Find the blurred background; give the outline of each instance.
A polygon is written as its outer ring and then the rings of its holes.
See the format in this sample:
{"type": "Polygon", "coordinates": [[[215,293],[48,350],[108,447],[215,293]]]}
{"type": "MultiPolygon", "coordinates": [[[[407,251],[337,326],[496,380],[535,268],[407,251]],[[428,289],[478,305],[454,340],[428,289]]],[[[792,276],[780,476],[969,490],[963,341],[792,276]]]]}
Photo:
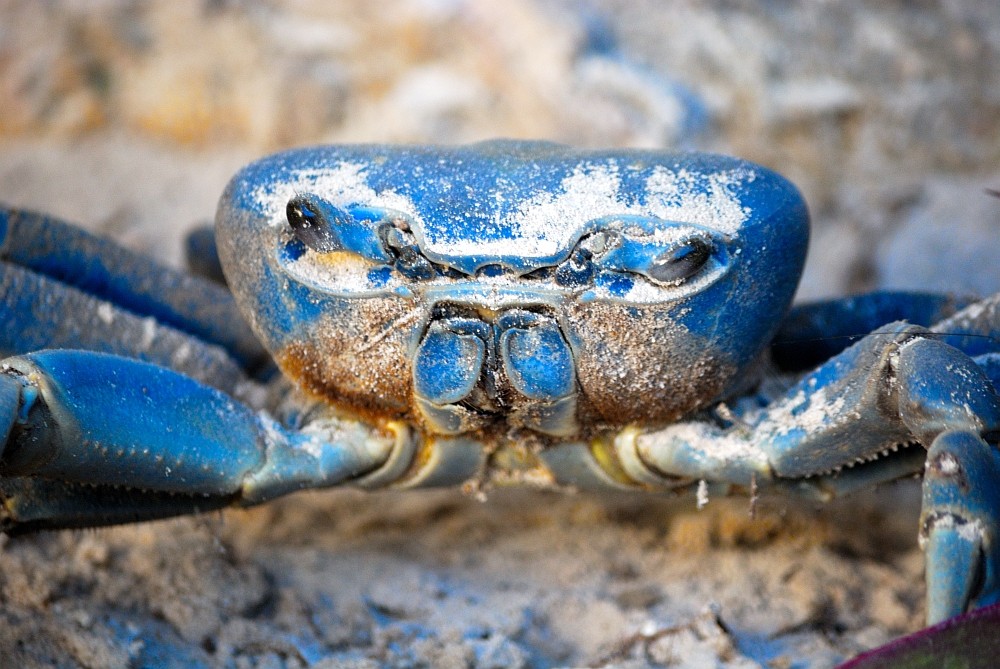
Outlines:
{"type": "MultiPolygon", "coordinates": [[[[211,221],[217,199],[232,172],[259,155],[294,145],[346,142],[467,142],[494,137],[544,138],[582,146],[696,149],[738,154],[784,173],[802,188],[814,218],[810,257],[798,297],[808,299],[878,288],[928,289],[986,294],[1000,290],[1000,201],[986,192],[1000,186],[1000,16],[994,0],[787,1],[523,0],[250,1],[0,0],[0,201],[65,217],[172,264],[181,264],[181,239],[188,228],[211,221]]],[[[920,555],[913,547],[915,510],[886,509],[886,499],[804,518],[779,505],[777,515],[750,521],[743,502],[717,501],[695,516],[687,503],[561,499],[505,492],[484,506],[445,493],[413,496],[316,495],[256,511],[93,533],[44,535],[0,543],[0,657],[29,666],[367,667],[372,666],[709,666],[821,667],[921,624],[920,555]]]]}
{"type": "MultiPolygon", "coordinates": [[[[779,170],[801,185],[811,206],[817,229],[804,298],[881,286],[991,291],[999,286],[987,244],[1000,216],[983,188],[1000,184],[1000,19],[991,0],[904,2],[704,2],[513,0],[500,4],[467,0],[391,0],[379,2],[192,0],[148,3],[123,0],[29,1],[0,1],[0,140],[4,141],[0,194],[17,204],[39,207],[117,233],[131,226],[178,230],[212,215],[215,198],[232,170],[251,158],[288,146],[326,142],[468,142],[491,137],[546,138],[578,145],[692,148],[735,153],[779,170]]],[[[177,253],[136,233],[133,244],[167,254],[177,253]]]]}

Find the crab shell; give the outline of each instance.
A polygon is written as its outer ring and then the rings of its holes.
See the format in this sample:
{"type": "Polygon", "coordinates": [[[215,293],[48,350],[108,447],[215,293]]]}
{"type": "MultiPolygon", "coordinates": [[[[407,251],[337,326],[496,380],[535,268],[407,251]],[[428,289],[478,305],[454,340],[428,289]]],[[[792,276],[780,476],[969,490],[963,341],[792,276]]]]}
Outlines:
{"type": "Polygon", "coordinates": [[[370,419],[406,419],[440,434],[525,427],[560,439],[627,424],[662,425],[704,407],[735,389],[775,332],[791,300],[805,259],[809,216],[798,190],[780,175],[746,161],[716,155],[633,150],[585,151],[543,142],[493,141],[458,147],[329,146],[287,151],[250,164],[233,178],[222,197],[215,223],[225,275],[252,327],[285,374],[307,392],[370,419]],[[313,250],[297,240],[285,211],[290,199],[305,192],[338,214],[346,241],[334,250],[313,250]],[[650,266],[694,238],[711,252],[695,273],[677,280],[657,280],[650,266]],[[396,252],[382,247],[387,228],[412,240],[421,263],[434,269],[428,277],[402,271],[396,252]],[[594,258],[579,280],[555,280],[556,273],[582,258],[594,258]]]}

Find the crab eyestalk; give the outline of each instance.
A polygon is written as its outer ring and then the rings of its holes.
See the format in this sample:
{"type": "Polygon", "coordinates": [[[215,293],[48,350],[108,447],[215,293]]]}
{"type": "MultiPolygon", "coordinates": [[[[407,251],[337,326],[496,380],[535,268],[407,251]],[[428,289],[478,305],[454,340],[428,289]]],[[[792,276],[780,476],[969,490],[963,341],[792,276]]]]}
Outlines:
{"type": "Polygon", "coordinates": [[[372,221],[356,218],[348,211],[340,208],[312,193],[300,193],[289,200],[286,206],[286,216],[293,235],[307,247],[318,253],[349,252],[376,262],[389,262],[393,257],[384,247],[376,226],[372,221]]]}

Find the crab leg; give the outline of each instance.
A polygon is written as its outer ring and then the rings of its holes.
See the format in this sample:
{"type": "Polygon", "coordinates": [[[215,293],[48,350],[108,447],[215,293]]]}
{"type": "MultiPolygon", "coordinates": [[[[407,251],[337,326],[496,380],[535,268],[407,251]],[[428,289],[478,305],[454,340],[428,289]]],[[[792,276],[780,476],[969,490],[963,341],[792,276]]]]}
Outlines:
{"type": "Polygon", "coordinates": [[[955,348],[935,340],[917,339],[901,349],[898,362],[900,414],[920,443],[929,444],[924,480],[920,538],[926,552],[927,618],[930,624],[1000,600],[1000,546],[996,540],[1000,526],[1000,450],[996,447],[1000,432],[1000,401],[983,371],[955,348]]]}
{"type": "Polygon", "coordinates": [[[876,458],[885,450],[914,440],[907,427],[900,419],[898,407],[885,399],[893,356],[901,342],[918,335],[924,329],[899,323],[883,327],[885,334],[866,337],[803,378],[784,395],[766,406],[733,407],[735,423],[683,422],[649,433],[622,434],[618,439],[618,450],[635,448],[639,460],[656,470],[690,478],[711,480],[749,486],[752,478],[760,482],[775,479],[797,480],[828,474],[876,458]]]}
{"type": "Polygon", "coordinates": [[[266,354],[250,332],[228,291],[215,283],[187,275],[158,264],[143,256],[56,219],[35,213],[0,207],[0,261],[29,270],[36,275],[76,289],[141,317],[152,317],[158,322],[223,348],[244,367],[253,368],[266,358],[266,354]]]}
{"type": "Polygon", "coordinates": [[[231,394],[247,381],[247,374],[224,349],[148,317],[142,317],[66,284],[15,265],[0,262],[0,321],[5,325],[0,330],[0,356],[45,349],[73,348],[128,356],[170,368],[231,394]]]}
{"type": "Polygon", "coordinates": [[[908,292],[878,291],[855,296],[812,302],[794,306],[784,320],[771,347],[772,358],[781,369],[791,371],[808,371],[825,362],[868,334],[878,331],[885,324],[900,321],[928,327],[953,315],[957,310],[968,306],[972,301],[941,294],[908,292]]]}
{"type": "MultiPolygon", "coordinates": [[[[1000,455],[997,442],[1000,437],[1000,424],[995,406],[987,407],[980,401],[973,402],[976,392],[968,392],[964,402],[948,404],[934,397],[933,388],[949,388],[954,398],[959,391],[957,379],[967,365],[956,365],[954,349],[938,345],[937,355],[947,359],[934,360],[932,354],[914,349],[902,363],[922,370],[928,379],[913,373],[909,402],[927,410],[918,422],[935,430],[945,427],[934,439],[928,453],[924,479],[920,538],[927,555],[928,622],[940,621],[974,607],[985,606],[1000,601],[1000,547],[997,534],[1000,528],[1000,455]]],[[[988,378],[995,390],[1000,379],[1000,294],[971,305],[933,326],[944,342],[972,356],[976,369],[988,378]]]]}
{"type": "Polygon", "coordinates": [[[942,433],[934,441],[928,453],[923,489],[920,540],[926,554],[927,623],[935,623],[966,611],[1000,601],[1000,547],[997,534],[1000,529],[1000,490],[997,485],[1000,475],[1000,458],[995,444],[991,445],[970,431],[955,430],[942,433]]]}
{"type": "Polygon", "coordinates": [[[986,367],[991,368],[989,372],[994,379],[999,365],[997,357],[1000,352],[1000,293],[969,305],[957,313],[933,325],[933,332],[942,336],[942,340],[971,356],[982,356],[986,367]]]}
{"type": "Polygon", "coordinates": [[[351,421],[332,422],[325,434],[297,435],[220,392],[173,371],[142,362],[100,353],[60,350],[6,359],[0,378],[0,435],[6,435],[0,454],[0,495],[4,508],[3,529],[16,531],[46,527],[87,526],[153,518],[228,505],[253,505],[298,489],[335,485],[378,468],[398,445],[411,437],[403,427],[380,436],[351,421]]]}
{"type": "Polygon", "coordinates": [[[187,267],[193,274],[221,285],[225,285],[226,281],[219,258],[214,228],[209,225],[192,229],[185,238],[185,259],[187,267]]]}
{"type": "Polygon", "coordinates": [[[671,475],[746,486],[755,481],[826,498],[920,471],[925,458],[906,449],[896,454],[898,446],[916,442],[928,447],[921,534],[927,547],[928,619],[931,623],[1000,598],[1000,548],[994,538],[1000,524],[1000,453],[995,442],[1000,434],[1000,401],[987,374],[973,359],[918,327],[895,322],[849,348],[801,380],[785,396],[762,409],[743,411],[738,424],[727,426],[685,422],[654,433],[623,432],[615,441],[621,463],[671,475]]]}

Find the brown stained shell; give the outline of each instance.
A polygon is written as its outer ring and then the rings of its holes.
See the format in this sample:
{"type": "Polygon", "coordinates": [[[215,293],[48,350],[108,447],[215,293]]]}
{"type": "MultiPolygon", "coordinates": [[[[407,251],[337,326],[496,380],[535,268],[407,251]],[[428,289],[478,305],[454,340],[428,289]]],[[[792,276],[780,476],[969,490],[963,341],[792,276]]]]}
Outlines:
{"type": "MultiPolygon", "coordinates": [[[[708,404],[726,388],[737,367],[713,353],[712,346],[698,340],[661,310],[610,303],[590,303],[566,306],[561,321],[573,345],[579,391],[577,418],[582,436],[599,427],[619,427],[632,423],[654,426],[670,423],[708,404]]],[[[424,310],[411,301],[387,297],[357,300],[336,315],[327,316],[309,336],[280,350],[275,358],[285,374],[309,394],[368,419],[404,419],[424,423],[413,406],[412,365],[411,352],[422,331],[424,310]]],[[[487,432],[502,432],[511,427],[500,417],[487,432]]]]}
{"type": "Polygon", "coordinates": [[[305,391],[332,404],[353,410],[363,415],[382,418],[408,417],[411,413],[412,395],[412,371],[410,355],[414,333],[420,330],[421,311],[411,302],[392,297],[355,300],[346,308],[321,320],[316,328],[300,341],[287,345],[274,356],[282,371],[305,391]]]}
{"type": "Polygon", "coordinates": [[[568,306],[565,321],[568,334],[575,343],[576,370],[582,396],[580,414],[595,414],[591,421],[616,426],[638,423],[651,426],[667,424],[707,405],[724,390],[737,371],[736,366],[718,356],[707,342],[701,342],[661,310],[610,303],[588,303],[568,306]]]}

